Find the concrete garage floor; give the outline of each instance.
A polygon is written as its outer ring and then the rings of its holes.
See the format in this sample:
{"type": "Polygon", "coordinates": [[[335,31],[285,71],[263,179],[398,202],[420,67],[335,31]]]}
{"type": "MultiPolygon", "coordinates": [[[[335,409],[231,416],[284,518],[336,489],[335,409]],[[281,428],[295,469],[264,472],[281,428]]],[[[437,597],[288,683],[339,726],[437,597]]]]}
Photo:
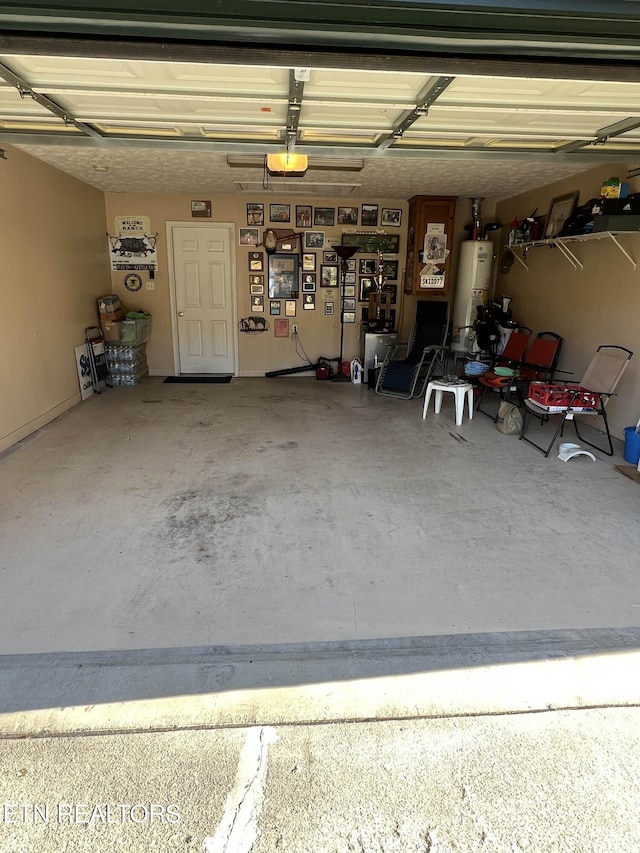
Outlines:
{"type": "Polygon", "coordinates": [[[422,403],[382,398],[362,387],[285,378],[235,380],[229,385],[165,385],[158,379],[91,398],[0,458],[0,850],[9,851],[203,850],[207,853],[370,851],[474,852],[635,850],[640,843],[640,668],[639,487],[613,470],[620,458],[561,462],[498,432],[482,414],[456,428],[449,398],[440,415],[421,420],[422,403]],[[6,803],[47,804],[113,805],[115,822],[86,824],[84,807],[70,819],[36,823],[32,811],[6,810],[6,803]],[[117,803],[179,805],[181,825],[118,817],[117,803]]]}
{"type": "Polygon", "coordinates": [[[166,385],[160,379],[94,396],[0,458],[2,510],[0,528],[3,605],[0,642],[3,653],[159,648],[247,643],[266,644],[505,631],[640,625],[640,608],[638,486],[617,473],[608,457],[561,462],[498,432],[483,414],[456,428],[447,394],[442,414],[421,420],[422,402],[381,398],[365,387],[318,382],[309,378],[236,379],[229,385],[166,385]]]}

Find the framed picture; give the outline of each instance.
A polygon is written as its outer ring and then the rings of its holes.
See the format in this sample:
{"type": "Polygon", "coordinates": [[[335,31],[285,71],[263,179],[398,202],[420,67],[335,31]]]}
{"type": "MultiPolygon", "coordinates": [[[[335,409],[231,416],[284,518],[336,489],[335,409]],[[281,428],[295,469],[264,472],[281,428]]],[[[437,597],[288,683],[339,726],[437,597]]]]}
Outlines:
{"type": "Polygon", "coordinates": [[[296,228],[304,228],[311,227],[312,223],[312,207],[304,205],[296,205],[296,228]]]}
{"type": "Polygon", "coordinates": [[[325,232],[321,231],[307,231],[305,234],[305,248],[310,249],[322,249],[324,246],[325,236],[325,232]]]}
{"type": "Polygon", "coordinates": [[[314,225],[317,226],[332,227],[335,223],[335,208],[323,207],[314,207],[314,225]]]}
{"type": "Polygon", "coordinates": [[[383,274],[386,279],[392,281],[396,281],[398,277],[398,260],[383,260],[383,274]]]}
{"type": "Polygon", "coordinates": [[[344,281],[345,285],[356,285],[356,272],[346,272],[344,277],[344,281]]]}
{"type": "Polygon", "coordinates": [[[344,311],[354,311],[355,313],[356,307],[356,302],[355,298],[346,298],[342,300],[342,307],[344,311]]]}
{"type": "Polygon", "coordinates": [[[359,259],[359,275],[374,275],[376,272],[377,263],[376,259],[359,259]]]}
{"type": "Polygon", "coordinates": [[[365,253],[376,253],[380,252],[388,254],[398,254],[400,237],[399,234],[387,234],[375,232],[342,233],[342,245],[358,246],[361,251],[365,253]]]}
{"type": "Polygon", "coordinates": [[[259,241],[259,233],[258,228],[239,228],[239,241],[240,245],[257,246],[259,241]]]}
{"type": "Polygon", "coordinates": [[[361,225],[366,226],[374,227],[378,225],[378,220],[379,210],[378,205],[370,204],[362,204],[361,209],[361,225]]]}
{"type": "Polygon", "coordinates": [[[316,292],[316,273],[302,273],[302,292],[316,292]]]}
{"type": "Polygon", "coordinates": [[[264,256],[262,252],[250,252],[248,257],[249,271],[254,272],[263,272],[264,268],[264,256]]]}
{"type": "Polygon", "coordinates": [[[296,304],[297,304],[295,300],[287,300],[285,303],[285,316],[290,317],[296,317],[296,304]]]}
{"type": "Polygon", "coordinates": [[[356,297],[356,288],[355,284],[345,284],[344,289],[344,294],[343,292],[344,297],[356,297]]]}
{"type": "Polygon", "coordinates": [[[264,295],[255,295],[251,297],[251,311],[257,313],[264,313],[264,295]]]}
{"type": "Polygon", "coordinates": [[[334,315],[334,302],[326,302],[324,306],[324,314],[328,316],[333,315],[334,315]]]}
{"type": "Polygon", "coordinates": [[[212,214],[212,204],[210,200],[191,200],[191,212],[192,218],[211,218],[212,214]]]}
{"type": "Polygon", "coordinates": [[[358,207],[338,207],[337,219],[338,225],[357,225],[358,219],[358,207]]]}
{"type": "Polygon", "coordinates": [[[315,310],[315,294],[313,293],[303,294],[303,310],[315,310]]]}
{"type": "Polygon", "coordinates": [[[321,270],[321,279],[320,283],[322,287],[338,287],[338,265],[322,265],[321,270]]]}
{"type": "Polygon", "coordinates": [[[400,209],[382,208],[381,217],[381,225],[396,226],[401,226],[402,210],[400,209]]]}
{"type": "Polygon", "coordinates": [[[391,304],[393,305],[397,303],[397,285],[388,285],[384,284],[381,296],[381,300],[382,304],[391,304]]]}
{"type": "Polygon", "coordinates": [[[253,295],[257,295],[264,294],[264,284],[250,284],[250,293],[253,295]]]}
{"type": "Polygon", "coordinates": [[[246,207],[247,215],[247,226],[264,226],[264,204],[260,203],[247,203],[246,207]]]}
{"type": "Polygon", "coordinates": [[[264,284],[264,276],[260,274],[256,275],[249,275],[250,285],[259,285],[264,284]]]}
{"type": "Polygon", "coordinates": [[[343,321],[345,324],[350,323],[355,323],[356,321],[356,316],[355,312],[343,312],[342,317],[343,317],[343,321]]]}
{"type": "Polygon", "coordinates": [[[368,301],[371,292],[373,288],[376,280],[372,277],[368,276],[366,277],[360,277],[360,287],[359,302],[368,301]]]}
{"type": "Polygon", "coordinates": [[[316,257],[315,253],[304,253],[303,258],[302,267],[303,271],[316,271],[316,257]]]}
{"type": "Polygon", "coordinates": [[[323,263],[328,264],[338,264],[338,257],[336,252],[330,251],[323,251],[323,263]]]}
{"type": "Polygon", "coordinates": [[[447,235],[443,233],[431,234],[427,233],[425,237],[425,246],[423,252],[423,256],[424,262],[430,262],[433,264],[444,264],[447,257],[447,235]]]}
{"type": "Polygon", "coordinates": [[[281,305],[280,301],[270,301],[270,315],[275,316],[279,316],[281,312],[281,305]]]}
{"type": "Polygon", "coordinates": [[[579,191],[575,191],[552,199],[544,233],[544,238],[551,238],[557,236],[562,230],[565,220],[572,215],[579,197],[579,191]]]}
{"type": "Polygon", "coordinates": [[[290,204],[270,204],[270,221],[275,222],[290,223],[290,204]]]}
{"type": "Polygon", "coordinates": [[[347,271],[350,272],[356,272],[357,267],[356,266],[356,260],[355,258],[351,258],[347,260],[347,271]]]}
{"type": "Polygon", "coordinates": [[[269,299],[297,299],[299,290],[298,275],[298,255],[273,253],[269,257],[268,288],[269,299]]]}

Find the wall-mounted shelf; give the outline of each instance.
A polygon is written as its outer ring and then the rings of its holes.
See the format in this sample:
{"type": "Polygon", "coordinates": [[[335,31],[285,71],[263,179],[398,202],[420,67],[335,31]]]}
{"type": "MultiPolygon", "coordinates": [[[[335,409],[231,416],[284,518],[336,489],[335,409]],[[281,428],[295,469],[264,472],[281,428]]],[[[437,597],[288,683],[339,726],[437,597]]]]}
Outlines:
{"type": "MultiPolygon", "coordinates": [[[[565,259],[576,269],[584,270],[584,265],[568,246],[573,243],[597,241],[603,239],[611,240],[628,260],[634,269],[638,267],[635,261],[618,240],[619,232],[602,231],[579,235],[549,238],[525,243],[516,243],[509,246],[514,256],[525,269],[530,270],[525,261],[530,249],[540,247],[558,248],[565,259]],[[516,249],[521,249],[523,253],[517,253],[516,249]]],[[[627,234],[640,233],[630,231],[621,233],[627,234]]]]}

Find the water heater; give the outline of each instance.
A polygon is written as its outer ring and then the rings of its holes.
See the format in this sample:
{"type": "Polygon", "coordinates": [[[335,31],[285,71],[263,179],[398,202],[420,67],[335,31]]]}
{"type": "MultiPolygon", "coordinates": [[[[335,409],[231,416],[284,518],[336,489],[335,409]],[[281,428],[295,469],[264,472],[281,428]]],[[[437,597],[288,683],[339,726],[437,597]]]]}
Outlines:
{"type": "Polygon", "coordinates": [[[476,306],[489,303],[492,277],[494,242],[486,240],[469,240],[461,242],[454,302],[452,328],[453,333],[451,349],[460,352],[469,352],[471,348],[470,334],[472,330],[463,328],[472,325],[476,318],[476,306]]]}

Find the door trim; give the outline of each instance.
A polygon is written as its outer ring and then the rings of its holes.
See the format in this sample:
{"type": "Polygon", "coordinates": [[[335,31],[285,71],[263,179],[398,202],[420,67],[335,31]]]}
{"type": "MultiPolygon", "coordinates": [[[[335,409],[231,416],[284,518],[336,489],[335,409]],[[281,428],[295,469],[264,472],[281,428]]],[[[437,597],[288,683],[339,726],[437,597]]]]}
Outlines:
{"type": "Polygon", "coordinates": [[[232,338],[234,369],[233,376],[239,376],[238,351],[238,335],[236,269],[235,236],[235,223],[176,221],[166,221],[167,241],[167,261],[168,269],[172,343],[174,367],[174,376],[180,376],[180,368],[175,277],[173,229],[177,227],[202,228],[209,228],[214,227],[228,230],[228,234],[231,262],[230,267],[231,285],[232,319],[234,330],[232,338]]]}

